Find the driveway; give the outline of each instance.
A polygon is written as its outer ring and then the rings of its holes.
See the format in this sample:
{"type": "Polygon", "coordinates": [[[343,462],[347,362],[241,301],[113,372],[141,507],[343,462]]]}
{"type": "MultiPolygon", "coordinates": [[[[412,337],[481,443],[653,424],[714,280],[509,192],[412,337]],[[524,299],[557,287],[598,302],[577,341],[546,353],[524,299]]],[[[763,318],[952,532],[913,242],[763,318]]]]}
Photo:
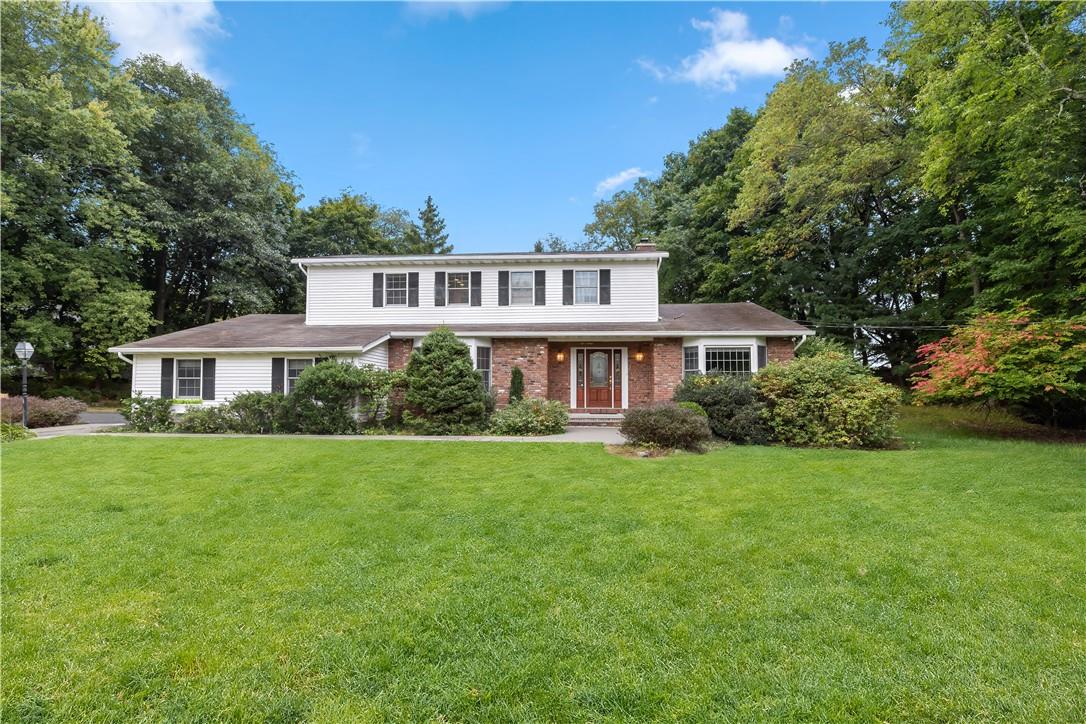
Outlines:
{"type": "Polygon", "coordinates": [[[79,417],[79,422],[85,424],[110,424],[114,423],[119,424],[124,422],[123,416],[116,412],[82,412],[79,417]]]}

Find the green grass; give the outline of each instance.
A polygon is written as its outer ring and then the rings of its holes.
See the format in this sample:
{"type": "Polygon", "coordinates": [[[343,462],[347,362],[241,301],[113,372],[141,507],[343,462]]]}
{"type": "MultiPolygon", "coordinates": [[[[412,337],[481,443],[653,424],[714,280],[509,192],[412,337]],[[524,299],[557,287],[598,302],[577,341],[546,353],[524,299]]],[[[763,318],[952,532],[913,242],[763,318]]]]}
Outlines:
{"type": "Polygon", "coordinates": [[[6,444],[3,456],[3,715],[5,720],[500,721],[739,720],[793,719],[1082,721],[1086,716],[1086,447],[975,439],[922,410],[905,418],[906,449],[874,452],[728,447],[709,453],[648,460],[619,458],[591,445],[169,438],[71,438],[6,444]]]}

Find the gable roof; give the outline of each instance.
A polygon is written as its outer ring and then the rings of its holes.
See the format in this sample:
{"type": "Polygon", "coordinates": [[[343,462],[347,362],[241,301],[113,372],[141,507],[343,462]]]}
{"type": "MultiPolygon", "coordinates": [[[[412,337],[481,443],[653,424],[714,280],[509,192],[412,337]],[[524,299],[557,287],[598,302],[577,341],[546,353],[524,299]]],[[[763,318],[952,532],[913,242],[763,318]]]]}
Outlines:
{"type": "MultiPolygon", "coordinates": [[[[359,351],[372,347],[389,337],[422,336],[441,324],[327,325],[306,325],[304,314],[251,314],[109,348],[114,352],[189,352],[223,350],[240,351],[359,351]]],[[[810,330],[754,303],[659,304],[660,318],[655,322],[582,322],[502,324],[446,324],[456,333],[506,337],[557,336],[686,336],[727,333],[792,337],[812,334],[810,330]]]]}

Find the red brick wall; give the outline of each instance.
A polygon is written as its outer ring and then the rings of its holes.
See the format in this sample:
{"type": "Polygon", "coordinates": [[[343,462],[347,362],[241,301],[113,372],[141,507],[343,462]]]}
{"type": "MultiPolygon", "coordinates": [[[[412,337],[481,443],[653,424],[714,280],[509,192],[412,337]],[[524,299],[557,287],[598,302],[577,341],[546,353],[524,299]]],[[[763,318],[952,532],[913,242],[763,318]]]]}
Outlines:
{"type": "Polygon", "coordinates": [[[654,343],[646,341],[627,343],[629,356],[628,381],[628,401],[629,407],[639,407],[652,404],[654,393],[654,343]],[[644,359],[638,363],[635,356],[639,351],[644,355],[644,359]]]}
{"type": "Polygon", "coordinates": [[[413,339],[390,339],[388,342],[388,366],[389,370],[396,370],[405,368],[413,348],[413,339]]]}
{"type": "Polygon", "coordinates": [[[769,337],[766,339],[767,351],[767,358],[769,362],[780,362],[785,363],[790,361],[795,357],[794,347],[795,343],[792,338],[769,337]]]}
{"type": "Polygon", "coordinates": [[[526,398],[546,398],[549,392],[548,357],[549,346],[546,339],[517,339],[496,338],[492,339],[492,381],[491,390],[496,396],[498,405],[507,405],[512,369],[515,365],[522,369],[524,380],[524,394],[526,398]]]}
{"type": "Polygon", "coordinates": [[[683,377],[682,344],[681,338],[658,338],[653,341],[653,402],[670,401],[673,397],[675,389],[681,382],[683,377]]]}
{"type": "Polygon", "coordinates": [[[548,361],[548,386],[547,399],[559,401],[568,406],[570,399],[570,366],[572,362],[571,343],[553,342],[549,344],[548,361]],[[564,353],[565,358],[562,362],[558,362],[556,357],[559,352],[564,353]]]}

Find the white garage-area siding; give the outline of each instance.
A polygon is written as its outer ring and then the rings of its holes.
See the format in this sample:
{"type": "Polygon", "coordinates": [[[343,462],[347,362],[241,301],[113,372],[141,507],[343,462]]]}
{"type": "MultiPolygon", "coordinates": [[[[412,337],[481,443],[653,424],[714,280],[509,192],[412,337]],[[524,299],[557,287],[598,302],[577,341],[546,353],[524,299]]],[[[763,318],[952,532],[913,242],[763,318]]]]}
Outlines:
{"type": "Polygon", "coordinates": [[[140,393],[147,397],[159,397],[161,389],[161,361],[165,356],[175,359],[215,357],[216,361],[215,404],[226,402],[238,394],[253,391],[268,392],[272,390],[272,357],[297,358],[334,356],[343,361],[349,361],[359,365],[368,364],[383,369],[387,368],[387,344],[383,343],[357,357],[340,354],[286,352],[278,353],[228,353],[178,354],[170,355],[137,353],[133,355],[132,378],[132,394],[140,393]]]}

